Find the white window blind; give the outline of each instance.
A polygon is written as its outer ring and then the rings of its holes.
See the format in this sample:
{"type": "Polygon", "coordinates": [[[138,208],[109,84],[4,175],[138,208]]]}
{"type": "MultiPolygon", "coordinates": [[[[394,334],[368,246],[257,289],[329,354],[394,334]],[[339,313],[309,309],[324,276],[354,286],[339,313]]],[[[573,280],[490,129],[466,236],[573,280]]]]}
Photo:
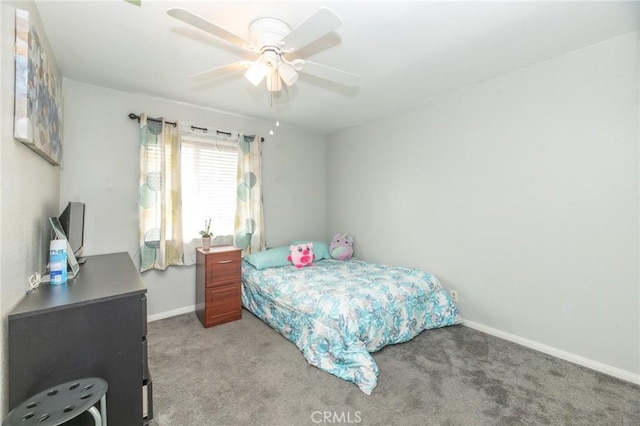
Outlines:
{"type": "Polygon", "coordinates": [[[237,146],[236,142],[209,140],[187,136],[183,136],[181,148],[182,170],[182,198],[183,230],[185,241],[199,237],[199,231],[203,230],[205,220],[211,217],[211,231],[215,236],[228,235],[233,235],[236,208],[237,180],[237,163],[238,159],[237,146]]]}

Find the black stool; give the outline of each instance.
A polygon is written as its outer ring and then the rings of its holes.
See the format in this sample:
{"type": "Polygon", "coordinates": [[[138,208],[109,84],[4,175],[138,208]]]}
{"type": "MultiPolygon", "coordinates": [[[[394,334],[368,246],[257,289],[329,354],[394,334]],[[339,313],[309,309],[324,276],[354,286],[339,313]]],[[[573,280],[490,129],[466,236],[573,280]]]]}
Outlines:
{"type": "Polygon", "coordinates": [[[107,426],[106,397],[108,385],[103,378],[91,377],[68,382],[47,389],[34,396],[29,398],[10,412],[3,422],[3,426],[26,426],[30,425],[51,426],[56,426],[73,419],[87,410],[93,417],[96,426],[107,426]],[[100,400],[100,412],[93,406],[100,400]]]}

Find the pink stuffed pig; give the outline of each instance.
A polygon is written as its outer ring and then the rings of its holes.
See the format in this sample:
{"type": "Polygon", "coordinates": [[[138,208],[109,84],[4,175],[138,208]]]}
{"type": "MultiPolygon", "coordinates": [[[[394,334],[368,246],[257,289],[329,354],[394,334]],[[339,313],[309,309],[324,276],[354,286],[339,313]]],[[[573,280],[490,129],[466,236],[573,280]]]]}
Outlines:
{"type": "Polygon", "coordinates": [[[316,257],[313,253],[312,249],[313,247],[313,243],[310,242],[301,244],[294,245],[290,245],[290,249],[291,253],[287,259],[293,263],[298,269],[304,266],[312,266],[312,262],[316,257]]]}

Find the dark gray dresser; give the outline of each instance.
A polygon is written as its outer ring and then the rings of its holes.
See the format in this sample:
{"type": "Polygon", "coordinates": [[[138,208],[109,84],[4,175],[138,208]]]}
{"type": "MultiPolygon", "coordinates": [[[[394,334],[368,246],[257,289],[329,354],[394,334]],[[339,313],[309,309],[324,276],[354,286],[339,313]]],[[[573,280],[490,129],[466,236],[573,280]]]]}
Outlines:
{"type": "Polygon", "coordinates": [[[57,384],[85,377],[100,377],[108,381],[107,404],[107,418],[109,424],[122,426],[147,424],[152,417],[152,395],[151,378],[147,365],[147,332],[146,289],[141,277],[127,252],[86,257],[77,277],[64,285],[42,284],[18,304],[8,317],[9,410],[18,405],[30,396],[57,384]]]}

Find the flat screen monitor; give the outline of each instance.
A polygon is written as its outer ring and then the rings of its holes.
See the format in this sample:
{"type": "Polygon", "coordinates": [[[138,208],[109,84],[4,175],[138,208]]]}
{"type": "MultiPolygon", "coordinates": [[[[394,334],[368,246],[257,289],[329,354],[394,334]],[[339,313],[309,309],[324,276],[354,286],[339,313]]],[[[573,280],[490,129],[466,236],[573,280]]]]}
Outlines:
{"type": "Polygon", "coordinates": [[[80,257],[83,248],[84,240],[84,230],[85,204],[81,202],[69,202],[67,206],[59,217],[59,221],[65,234],[73,253],[76,257],[80,257]]]}

